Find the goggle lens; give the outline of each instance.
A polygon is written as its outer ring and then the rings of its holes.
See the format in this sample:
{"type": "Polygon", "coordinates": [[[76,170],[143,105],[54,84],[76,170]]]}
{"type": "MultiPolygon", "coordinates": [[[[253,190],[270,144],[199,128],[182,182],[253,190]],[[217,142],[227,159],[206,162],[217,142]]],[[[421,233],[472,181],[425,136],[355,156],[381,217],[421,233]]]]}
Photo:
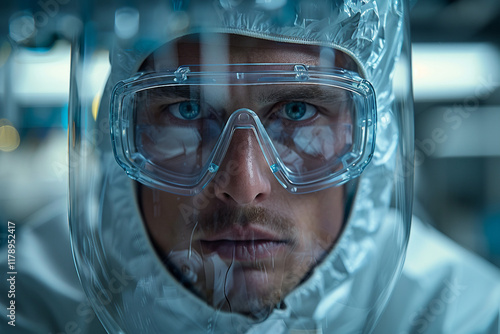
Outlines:
{"type": "Polygon", "coordinates": [[[112,114],[115,133],[122,133],[121,140],[113,140],[117,160],[133,177],[142,181],[149,179],[168,187],[197,188],[204,179],[207,171],[218,168],[222,158],[227,148],[227,144],[236,128],[252,128],[256,133],[265,156],[273,172],[280,171],[279,183],[299,186],[322,182],[335,175],[338,183],[345,182],[340,176],[359,162],[367,164],[373,149],[375,117],[374,93],[368,83],[364,83],[365,91],[328,78],[298,82],[279,75],[273,81],[267,73],[266,79],[255,82],[234,82],[229,74],[222,85],[222,74],[218,73],[218,81],[210,82],[206,79],[188,83],[158,83],[158,76],[151,86],[129,87],[114,90],[112,114]],[[253,121],[248,123],[232,121],[230,116],[238,110],[248,110],[253,121]],[[130,170],[146,175],[142,180],[130,170]],[[123,143],[127,147],[124,154],[122,149],[123,143]]]}

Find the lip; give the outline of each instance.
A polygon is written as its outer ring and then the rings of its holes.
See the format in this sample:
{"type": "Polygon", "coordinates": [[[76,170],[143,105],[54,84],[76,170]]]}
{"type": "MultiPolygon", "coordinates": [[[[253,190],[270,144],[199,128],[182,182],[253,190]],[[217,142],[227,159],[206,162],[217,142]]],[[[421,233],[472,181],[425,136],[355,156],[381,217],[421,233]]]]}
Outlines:
{"type": "Polygon", "coordinates": [[[200,242],[202,249],[205,254],[214,253],[218,254],[221,259],[226,260],[233,260],[242,262],[246,262],[258,260],[263,260],[275,257],[286,248],[289,242],[285,239],[268,230],[254,226],[249,227],[234,227],[228,230],[201,239],[200,242]]]}

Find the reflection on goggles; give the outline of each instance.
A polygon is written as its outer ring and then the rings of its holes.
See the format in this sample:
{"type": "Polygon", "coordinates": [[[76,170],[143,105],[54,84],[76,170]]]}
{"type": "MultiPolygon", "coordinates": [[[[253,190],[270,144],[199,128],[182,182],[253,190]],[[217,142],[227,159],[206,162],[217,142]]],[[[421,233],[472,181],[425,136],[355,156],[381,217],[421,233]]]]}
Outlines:
{"type": "MultiPolygon", "coordinates": [[[[220,103],[222,94],[217,94],[215,88],[219,88],[225,92],[227,87],[208,87],[211,94],[199,92],[200,86],[191,87],[192,96],[174,94],[163,88],[138,92],[135,97],[137,126],[140,130],[136,139],[136,145],[147,160],[173,173],[197,175],[206,164],[224,127],[223,121],[224,111],[212,106],[220,103]],[[160,93],[166,93],[163,97],[160,93]]],[[[323,164],[335,165],[339,163],[339,155],[348,151],[352,141],[352,111],[346,97],[326,99],[318,99],[317,95],[293,98],[293,91],[302,87],[276,86],[248,86],[237,100],[244,107],[244,101],[249,96],[255,96],[254,90],[261,90],[259,100],[266,102],[259,106],[258,112],[264,119],[264,126],[281,158],[290,170],[297,173],[305,173],[323,164]],[[284,93],[289,96],[287,100],[282,100],[284,93]]],[[[320,92],[326,95],[330,89],[331,96],[340,95],[335,88],[328,87],[320,92]]],[[[245,102],[255,104],[255,100],[245,102]]]]}
{"type": "Polygon", "coordinates": [[[114,149],[118,161],[131,176],[148,185],[177,193],[192,194],[201,191],[219,167],[230,143],[234,131],[238,129],[250,129],[254,131],[267,162],[281,184],[292,192],[306,192],[345,182],[360,173],[368,163],[373,149],[375,118],[375,103],[373,90],[367,82],[360,79],[350,82],[346,79],[335,81],[330,74],[298,81],[281,71],[270,71],[258,76],[252,72],[253,80],[248,74],[243,82],[235,82],[232,73],[216,73],[209,77],[195,76],[191,80],[175,83],[176,78],[165,76],[166,82],[158,83],[158,76],[151,83],[142,82],[135,87],[129,83],[123,83],[115,88],[112,104],[112,130],[114,149]]]}

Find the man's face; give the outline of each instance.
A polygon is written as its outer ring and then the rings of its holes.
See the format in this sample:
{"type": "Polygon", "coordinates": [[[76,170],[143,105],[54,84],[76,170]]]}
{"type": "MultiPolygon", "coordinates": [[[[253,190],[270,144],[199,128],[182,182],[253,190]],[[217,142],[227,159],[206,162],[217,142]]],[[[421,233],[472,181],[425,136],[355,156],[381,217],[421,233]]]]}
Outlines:
{"type": "MultiPolygon", "coordinates": [[[[345,200],[344,187],[335,187],[308,194],[291,194],[280,185],[272,173],[264,157],[254,132],[249,129],[238,129],[234,133],[222,164],[215,177],[203,191],[196,196],[184,197],[141,186],[139,190],[140,201],[147,229],[158,253],[170,271],[192,291],[209,304],[217,308],[256,317],[267,314],[293,289],[300,283],[330,249],[338,238],[344,221],[345,200]]],[[[218,63],[299,63],[309,65],[347,66],[341,56],[334,58],[332,52],[322,52],[320,47],[283,44],[244,37],[230,36],[223,43],[211,41],[206,45],[197,41],[180,40],[158,51],[145,62],[143,67],[156,70],[176,68],[180,65],[218,63]],[[217,52],[218,48],[228,51],[222,54],[217,52]],[[173,49],[178,56],[172,58],[173,49]]],[[[241,108],[248,108],[259,114],[264,107],[251,96],[255,96],[255,87],[239,87],[231,90],[218,102],[224,104],[226,120],[231,113],[241,108]]]]}

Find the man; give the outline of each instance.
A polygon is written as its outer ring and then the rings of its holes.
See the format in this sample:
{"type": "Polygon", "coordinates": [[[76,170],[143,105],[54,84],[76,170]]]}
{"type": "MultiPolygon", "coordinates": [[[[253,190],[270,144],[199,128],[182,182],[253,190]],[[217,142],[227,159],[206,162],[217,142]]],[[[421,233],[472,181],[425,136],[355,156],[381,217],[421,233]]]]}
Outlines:
{"type": "MultiPolygon", "coordinates": [[[[408,3],[396,1],[220,1],[177,2],[164,14],[161,6],[153,7],[157,20],[142,20],[136,36],[118,39],[111,54],[111,71],[95,121],[85,110],[86,88],[86,59],[75,57],[70,142],[70,223],[75,261],[89,304],[81,302],[74,307],[85,323],[93,320],[88,308],[91,304],[108,333],[312,333],[493,332],[498,329],[499,272],[476,260],[463,262],[463,252],[417,222],[413,226],[405,271],[401,274],[410,231],[412,183],[412,105],[409,69],[395,75],[397,61],[408,56],[409,44],[405,38],[408,3]]],[[[80,47],[85,51],[92,50],[94,38],[87,38],[80,47]]]]}
{"type": "MultiPolygon", "coordinates": [[[[164,256],[166,265],[209,303],[222,309],[252,315],[270,312],[306,275],[333,245],[342,230],[346,200],[344,186],[331,187],[322,191],[301,195],[292,195],[276,180],[261,150],[261,138],[250,125],[237,123],[228,137],[228,145],[215,178],[197,195],[183,197],[151,187],[139,186],[140,203],[148,231],[159,253],[164,256]],[[207,285],[206,270],[232,273],[222,291],[207,285]],[[178,255],[189,251],[201,261],[201,267],[191,269],[198,280],[191,282],[184,278],[183,270],[193,261],[178,255]],[[233,282],[240,282],[245,288],[235,287],[233,282]]],[[[233,86],[226,87],[214,86],[190,87],[189,96],[154,96],[159,100],[151,103],[161,103],[161,116],[172,128],[164,127],[164,135],[169,142],[176,141],[169,133],[181,136],[188,126],[207,127],[213,118],[219,117],[225,120],[239,110],[239,117],[248,115],[248,107],[262,118],[270,136],[273,126],[280,129],[279,136],[283,135],[284,127],[296,127],[292,134],[296,141],[302,136],[312,152],[304,152],[294,144],[294,163],[299,160],[298,152],[302,154],[301,162],[305,165],[312,163],[307,159],[323,159],[317,165],[328,162],[328,154],[338,154],[348,146],[345,129],[352,126],[351,115],[341,113],[347,98],[346,93],[326,86],[312,86],[304,97],[307,87],[282,83],[278,85],[242,85],[237,83],[233,86]],[[327,97],[333,101],[320,101],[321,88],[325,94],[337,94],[342,96],[327,97]],[[320,102],[325,111],[340,113],[333,115],[321,115],[320,102]],[[341,136],[331,137],[331,127],[341,132],[341,136]],[[334,152],[334,138],[339,138],[336,144],[338,152],[334,152]],[[182,126],[172,126],[173,122],[183,122],[182,126]],[[314,138],[308,132],[315,130],[314,138]]],[[[230,34],[223,39],[219,36],[211,36],[211,47],[227,47],[231,65],[255,63],[320,65],[320,48],[315,46],[299,46],[256,39],[230,34]],[[216,46],[219,40],[224,40],[228,45],[216,46]]],[[[177,68],[183,64],[198,64],[202,62],[200,51],[206,46],[191,36],[174,41],[180,59],[167,58],[161,50],[146,60],[154,68],[177,68]]],[[[152,140],[154,147],[144,149],[161,151],[160,159],[166,159],[171,143],[163,150],[157,146],[158,140],[152,140]]],[[[339,53],[334,59],[344,68],[348,68],[347,57],[339,53]]],[[[183,151],[180,162],[184,165],[190,156],[183,151]]],[[[179,157],[175,156],[162,163],[169,166],[179,157]]],[[[148,111],[141,109],[141,113],[154,112],[155,106],[148,107],[148,111]]],[[[237,66],[237,70],[242,71],[250,66],[237,66]]],[[[153,125],[160,124],[160,120],[154,118],[153,125]]],[[[269,65],[266,70],[270,71],[277,65],[269,65]]],[[[149,105],[145,98],[142,105],[149,105]]],[[[260,65],[261,70],[267,66],[260,65]]]]}
{"type": "MultiPolygon", "coordinates": [[[[395,118],[407,118],[411,113],[391,116],[391,98],[376,100],[376,88],[366,79],[372,69],[364,65],[368,53],[361,37],[357,48],[347,48],[342,25],[359,19],[348,16],[359,11],[371,15],[372,9],[327,2],[318,4],[290,3],[276,10],[251,2],[236,3],[226,8],[221,4],[196,2],[184,8],[178,16],[188,15],[193,26],[172,34],[178,37],[132,51],[125,47],[115,51],[110,78],[104,93],[111,101],[101,104],[100,117],[110,115],[111,141],[114,157],[109,157],[110,150],[101,145],[104,177],[100,218],[102,245],[93,244],[96,253],[79,263],[99,262],[100,247],[107,264],[83,281],[101,282],[113,272],[125,271],[132,281],[117,294],[120,301],[105,306],[119,309],[140,306],[140,310],[130,313],[119,326],[126,331],[159,331],[168,326],[173,332],[198,331],[206,327],[228,332],[318,330],[325,326],[350,331],[372,327],[383,304],[375,300],[385,298],[400,267],[408,231],[408,218],[390,210],[387,202],[370,207],[393,184],[388,178],[375,188],[371,182],[358,184],[358,176],[368,167],[368,173],[392,175],[394,166],[379,161],[395,159],[394,147],[382,144],[396,135],[395,118]],[[284,26],[273,33],[254,28],[259,20],[265,26],[281,12],[284,26]],[[377,101],[385,118],[386,132],[377,134],[381,147],[375,148],[377,101]],[[348,13],[331,27],[322,11],[337,15],[347,9],[348,13]],[[317,41],[305,43],[309,29],[320,29],[317,41]],[[375,234],[388,247],[370,251],[375,234]],[[303,18],[306,29],[296,22],[296,10],[303,18]],[[214,17],[204,18],[196,16],[205,11],[214,13],[214,17]],[[339,34],[336,41],[327,39],[336,29],[339,34]],[[363,226],[368,214],[374,222],[363,226]],[[288,37],[284,33],[290,24],[293,30],[288,37]],[[127,174],[136,181],[127,181],[127,174]],[[380,264],[379,256],[387,258],[380,264]],[[360,281],[353,285],[354,276],[360,281]]],[[[406,186],[411,179],[411,173],[398,179],[398,187],[406,186]]],[[[395,139],[404,145],[411,143],[405,134],[395,139]]],[[[87,209],[75,200],[75,212],[87,209]]],[[[395,58],[392,54],[387,60],[392,71],[395,58]]],[[[75,250],[83,238],[75,234],[75,250]]]]}

